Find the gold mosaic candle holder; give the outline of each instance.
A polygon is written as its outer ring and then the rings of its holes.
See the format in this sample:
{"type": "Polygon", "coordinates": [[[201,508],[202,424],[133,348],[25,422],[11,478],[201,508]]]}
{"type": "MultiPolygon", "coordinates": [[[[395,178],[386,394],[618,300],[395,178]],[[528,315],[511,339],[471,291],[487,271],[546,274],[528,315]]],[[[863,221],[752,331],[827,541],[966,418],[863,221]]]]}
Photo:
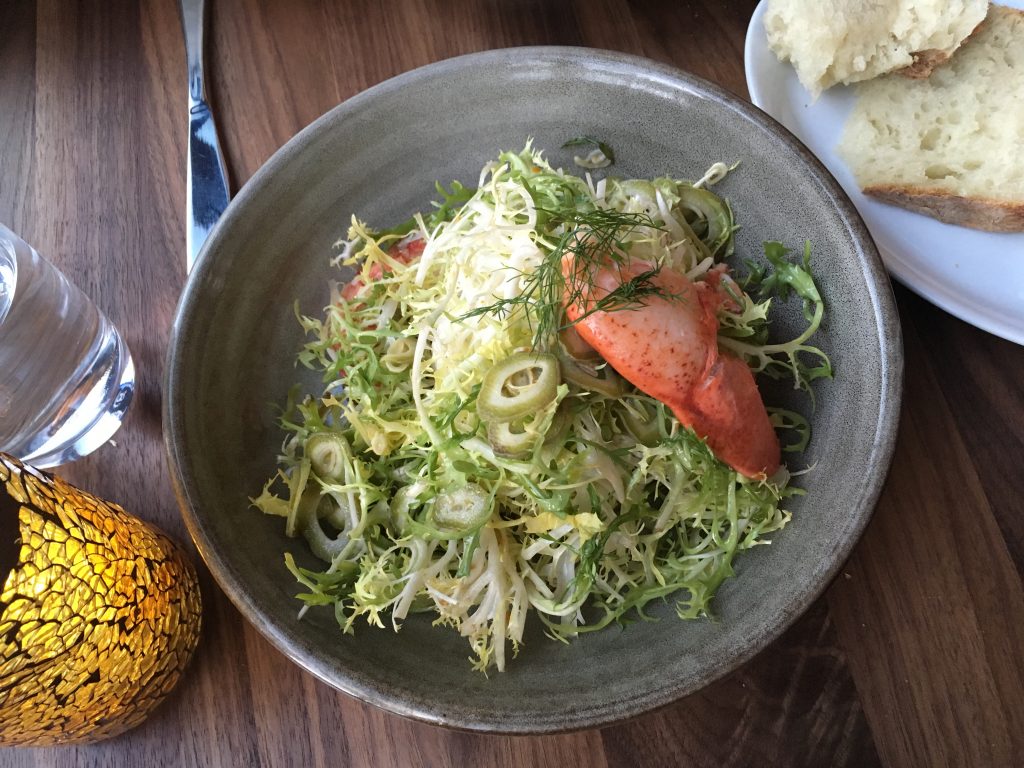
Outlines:
{"type": "Polygon", "coordinates": [[[201,616],[200,594],[195,571],[180,549],[168,537],[117,507],[0,453],[0,577],[5,577],[0,595],[0,745],[45,745],[89,742],[111,737],[141,723],[175,686],[192,655],[199,637],[201,616]]]}

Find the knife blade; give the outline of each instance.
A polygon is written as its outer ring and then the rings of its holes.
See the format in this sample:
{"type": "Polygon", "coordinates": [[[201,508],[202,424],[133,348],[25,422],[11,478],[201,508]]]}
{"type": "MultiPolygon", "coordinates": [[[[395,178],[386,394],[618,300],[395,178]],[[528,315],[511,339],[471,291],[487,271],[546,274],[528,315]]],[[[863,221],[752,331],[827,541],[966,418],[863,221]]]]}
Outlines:
{"type": "Polygon", "coordinates": [[[189,133],[187,167],[186,271],[190,272],[207,237],[228,204],[230,197],[224,160],[218,139],[213,113],[207,101],[203,71],[203,35],[205,0],[180,0],[180,4],[185,41],[189,83],[189,133]]]}

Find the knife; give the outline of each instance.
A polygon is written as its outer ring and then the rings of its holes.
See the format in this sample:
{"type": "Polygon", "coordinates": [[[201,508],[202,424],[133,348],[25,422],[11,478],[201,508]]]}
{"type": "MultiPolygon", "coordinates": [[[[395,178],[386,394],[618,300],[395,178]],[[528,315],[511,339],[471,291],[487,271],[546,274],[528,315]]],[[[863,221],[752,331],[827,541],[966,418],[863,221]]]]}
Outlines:
{"type": "Polygon", "coordinates": [[[227,206],[230,197],[224,160],[218,141],[214,118],[206,97],[203,69],[203,29],[205,0],[180,0],[185,41],[189,83],[189,136],[187,166],[187,192],[186,271],[190,272],[208,235],[227,206]]]}

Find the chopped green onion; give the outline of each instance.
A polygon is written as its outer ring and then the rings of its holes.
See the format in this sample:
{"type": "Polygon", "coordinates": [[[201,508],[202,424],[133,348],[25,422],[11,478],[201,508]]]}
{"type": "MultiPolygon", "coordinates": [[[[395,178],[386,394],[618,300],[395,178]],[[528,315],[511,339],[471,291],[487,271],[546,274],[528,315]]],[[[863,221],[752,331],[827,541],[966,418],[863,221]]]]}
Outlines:
{"type": "Polygon", "coordinates": [[[524,430],[522,423],[504,422],[488,422],[487,427],[487,439],[497,455],[513,458],[519,458],[529,454],[536,443],[537,436],[524,430]]]}
{"type": "Polygon", "coordinates": [[[304,450],[313,470],[320,479],[335,481],[343,479],[346,465],[351,461],[352,455],[351,448],[345,437],[341,433],[325,432],[319,432],[313,434],[307,439],[304,450]]]}
{"type": "Polygon", "coordinates": [[[301,533],[309,544],[312,551],[317,557],[330,562],[342,552],[348,543],[348,537],[343,534],[339,534],[333,539],[326,534],[320,522],[321,508],[324,497],[314,488],[308,488],[304,494],[301,503],[302,508],[301,517],[301,533]]]}
{"type": "Polygon", "coordinates": [[[432,521],[439,529],[453,534],[457,532],[459,538],[470,535],[490,518],[491,511],[489,494],[475,483],[470,482],[461,487],[439,493],[434,501],[432,521]]]}

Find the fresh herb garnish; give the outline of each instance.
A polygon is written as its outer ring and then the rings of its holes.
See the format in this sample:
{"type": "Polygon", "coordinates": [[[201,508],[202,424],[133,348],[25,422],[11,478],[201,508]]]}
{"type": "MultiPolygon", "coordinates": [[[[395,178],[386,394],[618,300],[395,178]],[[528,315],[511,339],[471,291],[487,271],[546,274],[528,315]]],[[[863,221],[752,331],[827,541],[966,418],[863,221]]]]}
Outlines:
{"type": "Polygon", "coordinates": [[[503,318],[518,309],[524,312],[534,335],[534,348],[540,350],[551,349],[557,333],[598,312],[610,312],[638,308],[650,297],[674,298],[654,281],[662,269],[660,263],[627,278],[626,274],[630,261],[626,238],[642,226],[659,232],[662,228],[645,214],[594,208],[590,210],[544,211],[548,216],[562,220],[565,231],[532,272],[523,276],[522,291],[515,297],[498,300],[492,304],[472,310],[457,319],[463,320],[488,314],[503,318]],[[594,302],[591,297],[599,271],[612,266],[624,278],[616,288],[594,302]],[[586,309],[571,323],[564,316],[563,307],[573,305],[586,309]],[[571,268],[565,268],[566,259],[571,268]]]}

